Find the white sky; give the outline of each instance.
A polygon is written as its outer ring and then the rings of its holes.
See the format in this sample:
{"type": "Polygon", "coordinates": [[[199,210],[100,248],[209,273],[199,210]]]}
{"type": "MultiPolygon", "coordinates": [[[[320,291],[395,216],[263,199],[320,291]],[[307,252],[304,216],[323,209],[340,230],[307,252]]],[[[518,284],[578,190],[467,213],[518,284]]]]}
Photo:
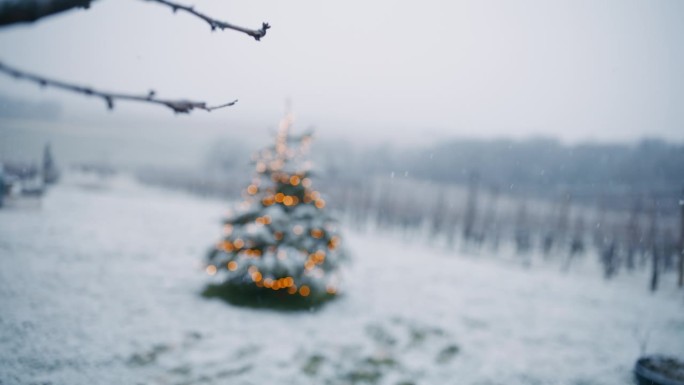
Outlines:
{"type": "Polygon", "coordinates": [[[507,1],[290,0],[193,1],[198,10],[245,27],[258,27],[263,20],[274,25],[261,43],[237,32],[210,32],[207,25],[199,19],[141,0],[97,0],[89,11],[74,11],[27,26],[0,29],[0,61],[46,75],[109,90],[139,92],[155,89],[160,97],[188,97],[216,104],[239,98],[238,106],[210,113],[196,112],[189,117],[179,117],[160,107],[120,102],[113,114],[107,111],[102,101],[52,90],[42,91],[32,84],[0,76],[0,93],[18,98],[58,100],[66,112],[55,126],[89,130],[94,125],[163,130],[197,131],[265,135],[281,116],[285,98],[292,98],[300,127],[316,126],[319,136],[395,142],[432,141],[447,137],[522,137],[532,135],[555,136],[567,141],[590,140],[631,141],[645,136],[684,141],[684,1],[631,0],[507,1]]]}

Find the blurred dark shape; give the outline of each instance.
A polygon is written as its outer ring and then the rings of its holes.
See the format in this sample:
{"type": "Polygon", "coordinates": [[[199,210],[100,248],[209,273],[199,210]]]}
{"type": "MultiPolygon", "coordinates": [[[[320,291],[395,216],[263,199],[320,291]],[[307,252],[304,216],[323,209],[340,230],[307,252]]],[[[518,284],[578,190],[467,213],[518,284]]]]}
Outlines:
{"type": "Polygon", "coordinates": [[[612,278],[617,272],[619,264],[618,263],[618,254],[617,245],[614,239],[612,239],[604,243],[601,253],[601,260],[603,265],[604,271],[604,277],[608,279],[612,278]]]}
{"type": "Polygon", "coordinates": [[[639,358],[635,364],[634,373],[639,385],[684,385],[684,362],[680,358],[657,355],[652,355],[639,358]]]}
{"type": "Polygon", "coordinates": [[[635,268],[635,260],[637,253],[643,254],[643,237],[641,233],[640,218],[642,210],[642,196],[637,196],[634,203],[626,229],[628,237],[627,252],[626,265],[627,269],[632,270],[635,268]]]}
{"type": "Polygon", "coordinates": [[[15,162],[5,162],[0,163],[0,207],[7,206],[14,206],[41,198],[44,192],[40,169],[34,164],[30,164],[15,162]]]}
{"type": "Polygon", "coordinates": [[[585,250],[584,237],[585,231],[586,233],[583,217],[579,216],[576,220],[575,227],[571,243],[570,257],[583,254],[585,250]]]}
{"type": "Polygon", "coordinates": [[[528,252],[531,248],[530,231],[528,222],[527,207],[526,203],[524,200],[520,202],[516,216],[515,242],[516,246],[516,251],[520,254],[524,254],[528,252]]]}
{"type": "Polygon", "coordinates": [[[658,287],[661,261],[661,254],[660,252],[661,244],[658,239],[660,235],[658,231],[658,212],[657,207],[658,203],[655,197],[652,202],[652,206],[649,214],[650,216],[650,225],[648,235],[648,239],[649,251],[651,252],[652,262],[652,270],[650,287],[651,291],[656,291],[658,287]]]}
{"type": "Polygon", "coordinates": [[[474,232],[475,221],[477,216],[477,209],[478,185],[479,177],[476,172],[472,172],[469,177],[468,186],[468,191],[466,207],[464,218],[463,233],[463,238],[466,243],[472,241],[475,235],[474,232]]]}
{"type": "Polygon", "coordinates": [[[53,157],[50,144],[48,142],[44,148],[42,163],[42,169],[43,183],[46,185],[50,185],[55,184],[58,180],[60,174],[53,157]]]}
{"type": "Polygon", "coordinates": [[[34,163],[29,163],[13,161],[7,161],[0,162],[0,207],[10,202],[16,203],[30,199],[36,200],[41,198],[48,186],[56,183],[59,178],[59,171],[53,156],[49,142],[44,148],[41,168],[34,163]]]}
{"type": "Polygon", "coordinates": [[[3,164],[4,168],[4,172],[5,176],[10,178],[12,177],[17,178],[23,180],[37,178],[40,174],[40,170],[35,164],[31,163],[23,163],[17,162],[5,161],[3,164]]]}

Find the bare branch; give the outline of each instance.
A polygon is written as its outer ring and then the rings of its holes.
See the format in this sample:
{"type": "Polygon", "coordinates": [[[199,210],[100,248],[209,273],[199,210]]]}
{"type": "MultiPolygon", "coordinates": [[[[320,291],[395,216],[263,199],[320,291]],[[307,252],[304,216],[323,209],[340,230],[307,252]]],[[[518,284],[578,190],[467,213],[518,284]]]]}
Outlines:
{"type": "Polygon", "coordinates": [[[38,84],[43,87],[51,87],[83,94],[88,96],[92,96],[102,98],[110,110],[114,108],[114,102],[118,100],[123,100],[144,102],[162,105],[171,109],[176,113],[189,113],[195,109],[204,110],[210,112],[214,110],[234,105],[237,100],[221,105],[215,106],[209,106],[204,102],[199,102],[187,100],[175,100],[159,99],[155,97],[155,92],[151,91],[146,95],[142,96],[99,91],[88,87],[80,86],[67,83],[24,72],[8,66],[0,61],[0,72],[3,72],[15,78],[27,80],[38,84]]]}
{"type": "Polygon", "coordinates": [[[75,8],[88,8],[93,0],[6,0],[0,2],[0,26],[3,26],[18,23],[30,23],[42,18],[75,8]]]}
{"type": "MultiPolygon", "coordinates": [[[[30,23],[42,18],[75,8],[88,8],[94,0],[0,0],[0,26],[8,25],[18,23],[30,23]]],[[[267,31],[271,26],[267,23],[262,23],[261,29],[250,29],[242,27],[226,22],[214,19],[204,14],[194,10],[194,7],[188,6],[165,0],[145,0],[168,6],[175,12],[179,10],[189,13],[203,20],[208,23],[212,30],[219,29],[229,29],[244,33],[252,37],[258,41],[265,36],[267,31]]]]}
{"type": "Polygon", "coordinates": [[[264,22],[261,28],[256,30],[245,28],[214,19],[206,15],[194,10],[194,7],[181,5],[167,0],[145,0],[162,4],[171,8],[174,13],[180,10],[191,14],[207,22],[210,26],[212,30],[219,29],[223,30],[226,29],[230,29],[244,33],[254,38],[258,41],[265,36],[268,29],[271,28],[269,24],[264,22]]]}

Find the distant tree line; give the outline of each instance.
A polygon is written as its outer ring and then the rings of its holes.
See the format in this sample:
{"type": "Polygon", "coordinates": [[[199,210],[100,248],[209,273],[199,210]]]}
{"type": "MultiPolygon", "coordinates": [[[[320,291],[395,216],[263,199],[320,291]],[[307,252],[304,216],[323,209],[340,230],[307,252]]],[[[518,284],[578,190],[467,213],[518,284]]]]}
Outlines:
{"type": "Polygon", "coordinates": [[[496,188],[507,195],[530,196],[555,199],[560,194],[571,194],[575,202],[593,205],[600,201],[610,209],[630,210],[635,197],[645,195],[658,199],[662,207],[676,204],[684,184],[684,144],[674,144],[659,140],[643,140],[636,144],[608,144],[588,143],[567,145],[552,139],[530,139],[521,141],[507,140],[455,140],[421,148],[404,149],[396,147],[380,146],[358,150],[350,146],[329,146],[319,150],[319,161],[325,165],[323,174],[336,178],[353,179],[360,175],[374,174],[389,175],[394,172],[398,176],[409,175],[414,178],[443,183],[467,184],[472,175],[476,175],[482,185],[496,188]]]}

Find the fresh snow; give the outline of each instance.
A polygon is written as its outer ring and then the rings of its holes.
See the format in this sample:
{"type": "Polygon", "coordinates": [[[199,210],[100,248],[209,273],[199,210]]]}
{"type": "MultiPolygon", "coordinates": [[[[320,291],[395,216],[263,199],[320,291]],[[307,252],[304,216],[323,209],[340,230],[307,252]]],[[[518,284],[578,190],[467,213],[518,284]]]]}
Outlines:
{"type": "Polygon", "coordinates": [[[684,356],[684,292],[675,290],[673,276],[665,276],[661,292],[648,293],[646,274],[622,275],[610,282],[603,281],[591,255],[567,274],[551,263],[518,263],[515,256],[470,253],[429,246],[427,241],[371,232],[363,234],[342,228],[343,241],[354,259],[345,270],[341,298],[314,312],[285,313],[234,307],[220,301],[204,299],[198,294],[212,278],[203,273],[203,259],[210,246],[221,237],[221,220],[230,203],[145,187],[123,177],[99,184],[79,184],[71,180],[50,190],[39,209],[0,209],[0,384],[263,384],[267,383],[304,384],[625,384],[633,383],[631,369],[641,351],[684,356]]]}

